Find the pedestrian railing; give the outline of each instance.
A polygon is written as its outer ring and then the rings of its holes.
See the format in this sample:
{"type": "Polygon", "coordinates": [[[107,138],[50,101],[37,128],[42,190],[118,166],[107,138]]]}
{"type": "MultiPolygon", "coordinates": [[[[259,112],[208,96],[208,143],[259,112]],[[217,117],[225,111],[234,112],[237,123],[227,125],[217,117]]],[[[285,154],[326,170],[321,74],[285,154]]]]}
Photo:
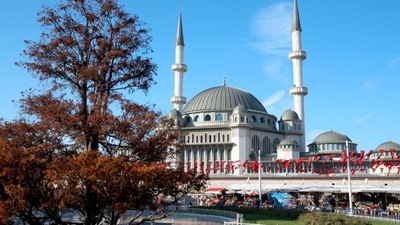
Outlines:
{"type": "Polygon", "coordinates": [[[179,210],[180,213],[202,214],[217,216],[219,216],[229,218],[236,221],[237,222],[241,223],[243,219],[243,215],[239,213],[236,212],[223,210],[211,209],[198,208],[192,207],[194,208],[188,207],[184,207],[179,210]]]}

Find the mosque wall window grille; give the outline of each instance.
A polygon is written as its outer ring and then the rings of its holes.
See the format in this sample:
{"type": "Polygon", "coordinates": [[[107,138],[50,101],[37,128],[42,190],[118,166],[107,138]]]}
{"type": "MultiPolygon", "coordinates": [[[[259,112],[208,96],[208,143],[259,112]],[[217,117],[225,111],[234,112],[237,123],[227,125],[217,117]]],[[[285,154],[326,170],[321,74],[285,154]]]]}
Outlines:
{"type": "Polygon", "coordinates": [[[193,150],[193,161],[196,162],[197,160],[197,152],[198,152],[197,148],[193,150]]]}
{"type": "Polygon", "coordinates": [[[278,138],[275,138],[273,142],[273,153],[277,153],[277,147],[280,141],[278,138]]]}
{"type": "Polygon", "coordinates": [[[191,118],[192,117],[188,116],[185,118],[185,122],[183,123],[187,124],[190,124],[191,120],[191,118]]]}
{"type": "Polygon", "coordinates": [[[182,151],[180,159],[181,159],[181,162],[185,162],[185,154],[186,156],[185,152],[187,151],[182,151]]]}
{"type": "Polygon", "coordinates": [[[266,154],[270,154],[271,152],[271,148],[270,139],[268,137],[264,137],[263,142],[263,148],[262,148],[264,156],[266,154]]]}
{"type": "Polygon", "coordinates": [[[199,116],[195,116],[193,120],[194,122],[198,122],[199,116]]]}
{"type": "Polygon", "coordinates": [[[204,148],[200,149],[200,162],[204,162],[204,149],[202,149],[204,148]]]}
{"type": "Polygon", "coordinates": [[[223,116],[221,114],[217,114],[216,117],[216,121],[222,121],[223,120],[223,116]]]}
{"type": "Polygon", "coordinates": [[[211,121],[211,116],[207,114],[204,118],[204,121],[211,121]]]}
{"type": "Polygon", "coordinates": [[[252,137],[252,149],[256,151],[258,151],[260,148],[260,144],[259,137],[255,135],[252,137]]]}
{"type": "MultiPolygon", "coordinates": [[[[217,157],[217,149],[213,149],[213,158],[214,156],[213,164],[213,168],[216,168],[216,163],[214,163],[218,160],[217,157]]],[[[215,170],[214,169],[213,173],[217,172],[215,170]]]]}

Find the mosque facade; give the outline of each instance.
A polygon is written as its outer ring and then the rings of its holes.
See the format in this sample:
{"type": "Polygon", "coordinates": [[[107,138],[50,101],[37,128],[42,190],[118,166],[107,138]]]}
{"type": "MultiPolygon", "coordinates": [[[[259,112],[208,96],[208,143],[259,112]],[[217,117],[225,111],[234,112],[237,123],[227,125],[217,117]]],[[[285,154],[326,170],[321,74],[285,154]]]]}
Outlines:
{"type": "Polygon", "coordinates": [[[169,117],[175,120],[176,127],[180,132],[184,147],[178,151],[174,164],[183,167],[187,170],[192,169],[209,175],[211,186],[233,187],[239,183],[251,184],[251,180],[256,180],[256,174],[261,173],[264,179],[270,179],[269,184],[280,186],[289,184],[296,185],[314,185],[321,182],[325,185],[344,184],[347,174],[351,173],[360,184],[367,184],[365,179],[370,180],[370,185],[378,186],[388,184],[400,187],[399,175],[400,144],[391,141],[382,143],[374,150],[369,152],[357,151],[357,143],[353,142],[348,136],[331,130],[320,134],[310,144],[306,145],[305,140],[305,116],[304,99],[309,90],[303,85],[303,62],[306,58],[306,53],[302,48],[302,32],[297,1],[294,0],[292,28],[292,50],[288,55],[293,65],[293,86],[289,91],[293,98],[294,107],[285,111],[278,117],[269,113],[258,99],[250,93],[237,87],[228,86],[224,80],[220,86],[208,88],[187,101],[183,94],[183,78],[187,68],[184,62],[184,44],[182,18],[179,14],[175,53],[175,62],[172,66],[172,70],[175,76],[174,95],[171,99],[174,108],[169,112],[169,117]]]}

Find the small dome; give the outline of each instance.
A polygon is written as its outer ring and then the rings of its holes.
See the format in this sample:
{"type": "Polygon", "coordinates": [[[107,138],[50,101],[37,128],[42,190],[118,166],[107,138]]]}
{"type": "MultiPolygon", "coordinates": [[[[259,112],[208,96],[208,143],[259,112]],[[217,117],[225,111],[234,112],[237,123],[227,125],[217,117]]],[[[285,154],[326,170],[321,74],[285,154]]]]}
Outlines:
{"type": "Polygon", "coordinates": [[[234,108],[232,114],[240,114],[245,113],[247,112],[244,106],[239,104],[239,105],[234,108]]]}
{"type": "Polygon", "coordinates": [[[260,101],[251,94],[243,90],[237,88],[226,86],[218,86],[203,91],[195,96],[188,102],[183,111],[184,115],[185,114],[200,112],[211,112],[220,111],[231,112],[236,106],[241,105],[247,110],[252,110],[266,113],[266,110],[260,101]]]}
{"type": "Polygon", "coordinates": [[[350,138],[349,138],[345,135],[341,134],[337,132],[332,131],[328,131],[317,136],[313,141],[313,143],[317,144],[334,143],[345,143],[346,141],[351,142],[352,142],[350,138]]]}
{"type": "Polygon", "coordinates": [[[285,139],[281,141],[278,145],[280,146],[287,145],[294,146],[298,146],[298,142],[296,140],[290,139],[285,139]]]}
{"type": "Polygon", "coordinates": [[[175,118],[182,117],[182,116],[181,112],[176,109],[174,109],[170,111],[168,115],[169,118],[175,118]]]}
{"type": "Polygon", "coordinates": [[[282,113],[281,120],[284,121],[298,121],[300,120],[298,114],[294,111],[293,111],[290,109],[287,110],[282,113]]]}
{"type": "Polygon", "coordinates": [[[376,149],[374,150],[379,150],[384,149],[382,150],[389,151],[391,149],[400,150],[400,144],[390,141],[386,142],[385,142],[376,147],[376,149]]]}

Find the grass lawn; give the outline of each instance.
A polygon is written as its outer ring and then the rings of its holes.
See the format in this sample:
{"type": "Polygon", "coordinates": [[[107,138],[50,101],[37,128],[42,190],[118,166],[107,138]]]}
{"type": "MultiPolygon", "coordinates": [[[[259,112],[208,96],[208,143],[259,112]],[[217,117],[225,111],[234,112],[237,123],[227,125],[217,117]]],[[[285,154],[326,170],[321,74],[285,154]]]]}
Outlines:
{"type": "MultiPolygon", "coordinates": [[[[261,224],[270,225],[299,225],[299,221],[297,220],[286,220],[282,218],[274,218],[267,216],[269,215],[255,214],[244,214],[244,217],[245,223],[253,223],[257,224],[257,223],[261,224]]],[[[379,221],[370,221],[372,225],[394,225],[394,223],[379,221]]]]}

